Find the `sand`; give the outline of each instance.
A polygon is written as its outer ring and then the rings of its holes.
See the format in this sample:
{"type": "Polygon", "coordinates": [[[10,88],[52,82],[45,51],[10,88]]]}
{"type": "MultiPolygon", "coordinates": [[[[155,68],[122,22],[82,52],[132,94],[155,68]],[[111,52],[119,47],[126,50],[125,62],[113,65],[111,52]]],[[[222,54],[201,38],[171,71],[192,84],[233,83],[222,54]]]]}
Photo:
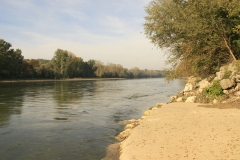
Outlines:
{"type": "Polygon", "coordinates": [[[219,160],[228,159],[235,160],[240,159],[240,109],[224,109],[199,107],[199,104],[193,103],[182,103],[172,103],[164,105],[160,108],[154,109],[148,117],[140,121],[140,125],[133,129],[130,136],[120,144],[120,150],[121,153],[120,160],[179,160],[185,159],[198,160],[213,160],[217,159],[219,160]]]}

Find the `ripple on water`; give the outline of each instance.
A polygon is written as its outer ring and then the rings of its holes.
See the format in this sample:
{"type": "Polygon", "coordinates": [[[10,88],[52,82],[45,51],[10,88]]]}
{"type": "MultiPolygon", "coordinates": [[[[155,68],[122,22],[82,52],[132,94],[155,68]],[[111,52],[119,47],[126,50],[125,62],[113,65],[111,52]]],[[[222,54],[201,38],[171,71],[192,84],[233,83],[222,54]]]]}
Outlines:
{"type": "Polygon", "coordinates": [[[128,99],[135,99],[149,96],[150,95],[146,95],[137,93],[138,94],[136,94],[126,97],[128,99]]]}
{"type": "Polygon", "coordinates": [[[69,118],[57,117],[53,118],[56,120],[60,120],[64,121],[65,120],[69,120],[69,118]]]}

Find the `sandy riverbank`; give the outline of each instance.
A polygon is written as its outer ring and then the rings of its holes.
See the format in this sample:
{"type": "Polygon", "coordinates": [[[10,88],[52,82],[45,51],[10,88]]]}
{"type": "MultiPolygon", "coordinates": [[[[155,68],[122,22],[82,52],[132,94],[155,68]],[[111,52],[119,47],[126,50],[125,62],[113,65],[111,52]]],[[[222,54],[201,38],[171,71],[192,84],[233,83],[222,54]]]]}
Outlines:
{"type": "Polygon", "coordinates": [[[130,135],[127,139],[120,143],[120,160],[155,160],[164,159],[168,160],[183,159],[193,159],[197,160],[208,159],[210,160],[215,159],[239,159],[240,155],[240,109],[224,109],[198,107],[201,104],[191,103],[171,103],[162,106],[161,108],[155,108],[148,117],[140,121],[140,125],[132,130],[130,135]]]}
{"type": "Polygon", "coordinates": [[[70,79],[66,78],[68,79],[38,79],[34,80],[36,79],[30,80],[0,80],[0,83],[5,83],[20,82],[46,82],[61,81],[97,81],[112,80],[123,80],[127,78],[68,78],[70,79]]]}

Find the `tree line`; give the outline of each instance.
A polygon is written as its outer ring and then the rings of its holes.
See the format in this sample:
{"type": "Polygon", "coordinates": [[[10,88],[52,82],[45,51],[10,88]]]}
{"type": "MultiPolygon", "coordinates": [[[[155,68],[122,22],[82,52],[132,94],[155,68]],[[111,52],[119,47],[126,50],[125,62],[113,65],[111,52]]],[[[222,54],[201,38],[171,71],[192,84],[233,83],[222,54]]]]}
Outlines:
{"type": "Polygon", "coordinates": [[[0,79],[23,79],[27,78],[42,79],[51,79],[74,78],[92,78],[96,77],[103,78],[147,78],[162,77],[161,71],[153,70],[141,70],[136,67],[131,69],[123,68],[122,65],[110,63],[105,65],[100,61],[92,60],[85,61],[80,57],[78,57],[74,54],[66,50],[58,49],[56,50],[52,59],[51,60],[37,59],[24,59],[24,57],[21,50],[19,49],[14,50],[9,42],[7,42],[0,38],[0,79]]]}
{"type": "Polygon", "coordinates": [[[167,63],[172,64],[172,68],[168,73],[168,78],[172,79],[176,77],[193,75],[201,77],[206,77],[216,72],[221,66],[236,60],[240,58],[240,4],[239,0],[163,0],[152,0],[146,8],[146,14],[144,28],[146,36],[150,39],[152,43],[158,47],[169,49],[168,53],[169,57],[167,63]]]}
{"type": "Polygon", "coordinates": [[[109,63],[105,65],[105,64],[100,61],[95,61],[95,65],[97,68],[96,72],[96,76],[104,78],[115,78],[113,77],[120,78],[153,78],[162,77],[162,71],[158,70],[150,70],[144,69],[146,70],[141,70],[137,67],[136,67],[129,69],[123,67],[122,65],[118,64],[109,63]]]}

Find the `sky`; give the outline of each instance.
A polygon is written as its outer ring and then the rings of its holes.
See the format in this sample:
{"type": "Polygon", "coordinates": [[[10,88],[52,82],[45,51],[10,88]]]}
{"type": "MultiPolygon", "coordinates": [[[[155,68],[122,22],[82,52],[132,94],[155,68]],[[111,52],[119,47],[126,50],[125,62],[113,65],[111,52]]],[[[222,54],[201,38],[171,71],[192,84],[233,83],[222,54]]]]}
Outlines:
{"type": "Polygon", "coordinates": [[[165,65],[166,58],[164,51],[151,44],[144,34],[144,18],[146,15],[144,8],[149,4],[151,0],[1,0],[0,11],[0,38],[12,44],[13,49],[22,49],[22,54],[25,59],[51,59],[57,49],[61,49],[69,51],[80,57],[85,61],[92,59],[101,61],[106,64],[109,63],[121,64],[125,68],[139,67],[141,69],[147,69],[160,70],[167,67],[165,65]]]}

